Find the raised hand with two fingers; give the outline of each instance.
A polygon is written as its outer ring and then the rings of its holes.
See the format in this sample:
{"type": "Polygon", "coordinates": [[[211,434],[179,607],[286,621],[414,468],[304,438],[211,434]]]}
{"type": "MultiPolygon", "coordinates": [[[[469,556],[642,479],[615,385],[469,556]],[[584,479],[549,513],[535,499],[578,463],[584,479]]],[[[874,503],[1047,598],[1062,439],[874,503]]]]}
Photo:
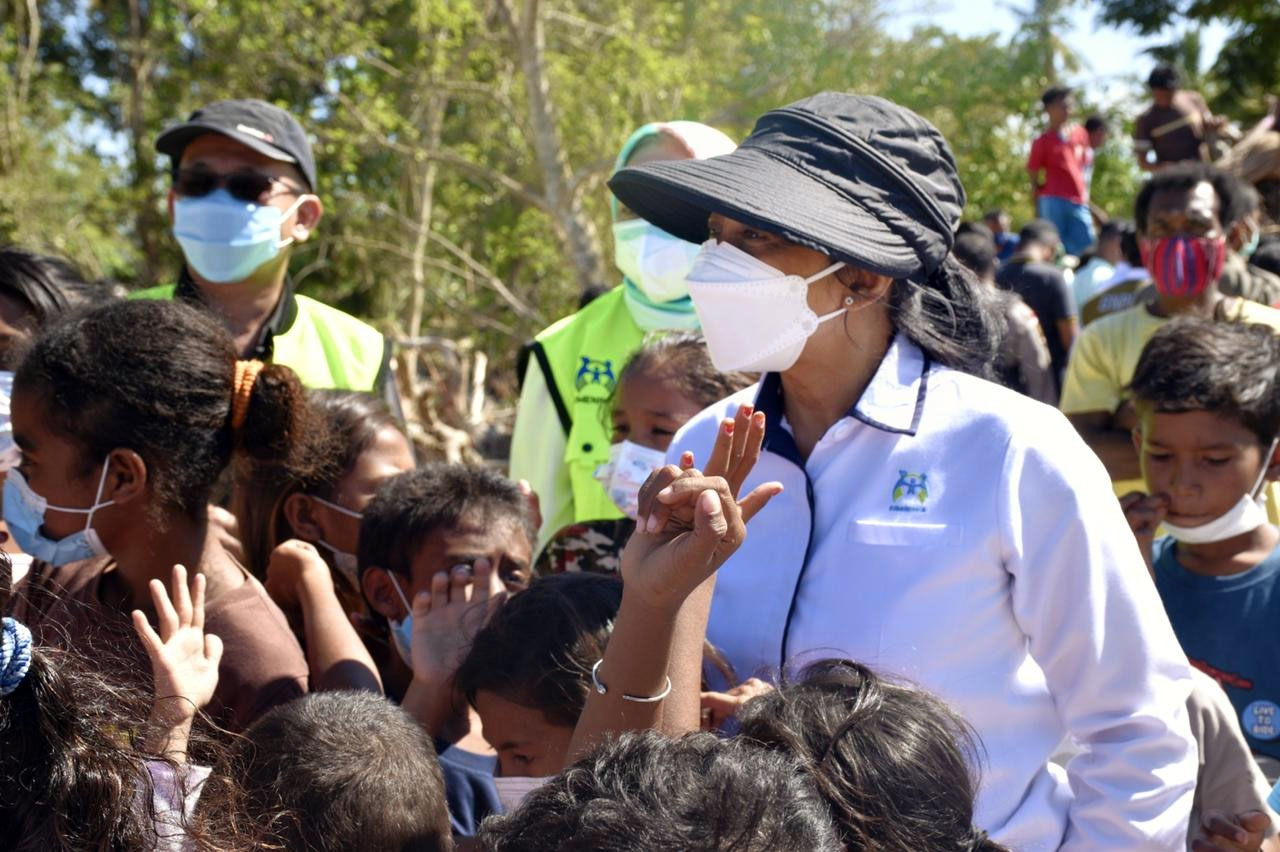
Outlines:
{"type": "Polygon", "coordinates": [[[779,483],[765,483],[738,500],[743,484],[759,459],[765,433],[766,421],[763,412],[755,412],[752,406],[742,405],[734,418],[725,418],[720,425],[710,456],[701,468],[696,468],[692,453],[683,453],[680,466],[668,465],[653,472],[639,491],[637,531],[652,534],[664,531],[676,531],[693,528],[694,508],[669,489],[676,480],[701,476],[723,478],[740,506],[745,519],[749,520],[774,496],[782,490],[779,483]]]}
{"type": "Polygon", "coordinates": [[[726,419],[720,428],[705,471],[698,470],[687,452],[678,466],[669,465],[653,472],[640,490],[640,513],[636,531],[622,554],[622,575],[628,589],[656,608],[677,608],[689,594],[711,575],[738,549],[746,537],[746,523],[783,489],[779,482],[760,484],[739,501],[738,494],[759,457],[764,434],[764,416],[743,405],[735,420],[726,419]]]}

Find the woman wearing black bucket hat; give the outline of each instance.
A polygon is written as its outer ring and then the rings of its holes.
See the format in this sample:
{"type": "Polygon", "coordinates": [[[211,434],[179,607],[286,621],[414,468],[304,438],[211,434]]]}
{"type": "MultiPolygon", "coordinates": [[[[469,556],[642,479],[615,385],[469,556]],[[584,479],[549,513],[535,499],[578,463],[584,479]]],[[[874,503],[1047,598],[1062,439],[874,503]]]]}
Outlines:
{"type": "MultiPolygon", "coordinates": [[[[965,199],[950,150],[937,129],[910,111],[880,98],[824,93],[766,114],[736,153],[701,161],[653,163],[617,172],[609,186],[622,203],[663,230],[704,246],[687,282],[717,368],[764,372],[760,384],[704,411],[677,435],[668,459],[688,450],[704,461],[724,421],[753,411],[766,417],[764,451],[744,489],[775,479],[786,487],[755,519],[747,542],[718,575],[708,634],[743,676],[842,655],[916,681],[950,701],[976,727],[986,750],[976,821],[999,841],[1016,849],[1171,849],[1184,842],[1197,761],[1184,710],[1190,674],[1100,464],[1059,412],[981,379],[1000,341],[984,292],[948,254],[965,199]],[[1068,736],[1082,749],[1063,772],[1049,758],[1068,736]]],[[[659,528],[664,510],[642,502],[640,523],[659,528]]]]}

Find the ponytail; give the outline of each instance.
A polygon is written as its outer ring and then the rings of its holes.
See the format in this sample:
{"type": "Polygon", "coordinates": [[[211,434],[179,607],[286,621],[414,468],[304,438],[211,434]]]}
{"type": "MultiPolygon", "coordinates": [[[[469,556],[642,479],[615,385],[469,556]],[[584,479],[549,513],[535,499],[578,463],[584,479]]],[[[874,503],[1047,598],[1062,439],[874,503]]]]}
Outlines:
{"type": "Polygon", "coordinates": [[[305,391],[295,373],[284,365],[237,361],[233,380],[229,422],[232,430],[233,449],[246,455],[255,463],[279,466],[298,472],[309,467],[306,445],[319,431],[305,391]]]}
{"type": "Polygon", "coordinates": [[[890,293],[890,316],[894,326],[923,350],[930,359],[944,366],[986,378],[993,378],[995,361],[1006,330],[998,292],[982,283],[949,253],[944,260],[921,284],[909,279],[895,281],[890,293]]]}

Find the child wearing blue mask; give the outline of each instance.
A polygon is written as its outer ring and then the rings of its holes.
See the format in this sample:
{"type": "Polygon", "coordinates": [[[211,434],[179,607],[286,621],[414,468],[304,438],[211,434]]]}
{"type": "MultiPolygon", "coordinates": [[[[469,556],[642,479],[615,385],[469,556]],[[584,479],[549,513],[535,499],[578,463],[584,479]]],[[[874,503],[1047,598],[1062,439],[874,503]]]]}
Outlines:
{"type": "Polygon", "coordinates": [[[145,657],[127,616],[135,608],[152,615],[149,581],[168,577],[173,565],[184,564],[208,579],[208,626],[228,648],[209,714],[220,726],[239,732],[267,709],[308,691],[307,663],[281,613],[260,584],[227,551],[207,510],[212,488],[235,455],[248,464],[298,460],[310,452],[302,440],[314,432],[302,387],[288,367],[239,361],[227,333],[213,318],[194,308],[166,302],[124,302],[70,316],[41,335],[17,367],[11,409],[14,438],[23,458],[5,481],[4,518],[18,545],[36,561],[17,591],[13,613],[30,627],[39,642],[70,647],[91,658],[108,678],[151,689],[145,657]]]}
{"type": "Polygon", "coordinates": [[[445,776],[455,833],[472,834],[479,818],[500,806],[492,781],[496,760],[480,733],[479,718],[453,690],[453,675],[489,605],[528,585],[534,526],[526,497],[515,483],[487,469],[434,463],[389,479],[363,511],[358,552],[362,589],[372,611],[385,623],[382,679],[388,694],[397,699],[436,739],[445,776]],[[421,647],[416,662],[414,636],[434,628],[440,638],[428,660],[421,647]]]}
{"type": "Polygon", "coordinates": [[[739,372],[721,372],[714,367],[703,339],[698,334],[675,332],[650,336],[621,371],[613,399],[611,417],[612,443],[608,462],[597,469],[596,476],[624,518],[574,522],[553,535],[539,556],[534,570],[539,574],[578,571],[617,572],[620,552],[634,529],[637,493],[650,472],[664,463],[665,454],[677,430],[707,406],[756,382],[755,376],[739,372]]]}
{"type": "Polygon", "coordinates": [[[372,611],[387,624],[385,643],[395,649],[383,673],[389,696],[404,696],[411,680],[410,651],[413,627],[412,602],[420,592],[432,593],[441,576],[446,585],[452,573],[468,580],[478,562],[484,560],[508,591],[523,588],[528,584],[533,528],[527,500],[515,483],[485,468],[435,463],[399,475],[387,481],[364,509],[359,538],[358,559],[362,591],[372,611]]]}

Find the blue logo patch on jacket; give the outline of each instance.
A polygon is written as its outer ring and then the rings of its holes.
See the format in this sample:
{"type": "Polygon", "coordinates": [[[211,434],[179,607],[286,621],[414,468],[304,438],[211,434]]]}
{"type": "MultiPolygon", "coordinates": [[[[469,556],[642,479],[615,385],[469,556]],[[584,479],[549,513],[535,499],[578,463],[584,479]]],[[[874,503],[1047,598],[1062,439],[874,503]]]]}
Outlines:
{"type": "Polygon", "coordinates": [[[610,359],[598,360],[585,356],[581,356],[581,365],[575,379],[575,386],[579,391],[589,384],[602,385],[607,391],[612,392],[616,385],[616,379],[610,359]]]}

